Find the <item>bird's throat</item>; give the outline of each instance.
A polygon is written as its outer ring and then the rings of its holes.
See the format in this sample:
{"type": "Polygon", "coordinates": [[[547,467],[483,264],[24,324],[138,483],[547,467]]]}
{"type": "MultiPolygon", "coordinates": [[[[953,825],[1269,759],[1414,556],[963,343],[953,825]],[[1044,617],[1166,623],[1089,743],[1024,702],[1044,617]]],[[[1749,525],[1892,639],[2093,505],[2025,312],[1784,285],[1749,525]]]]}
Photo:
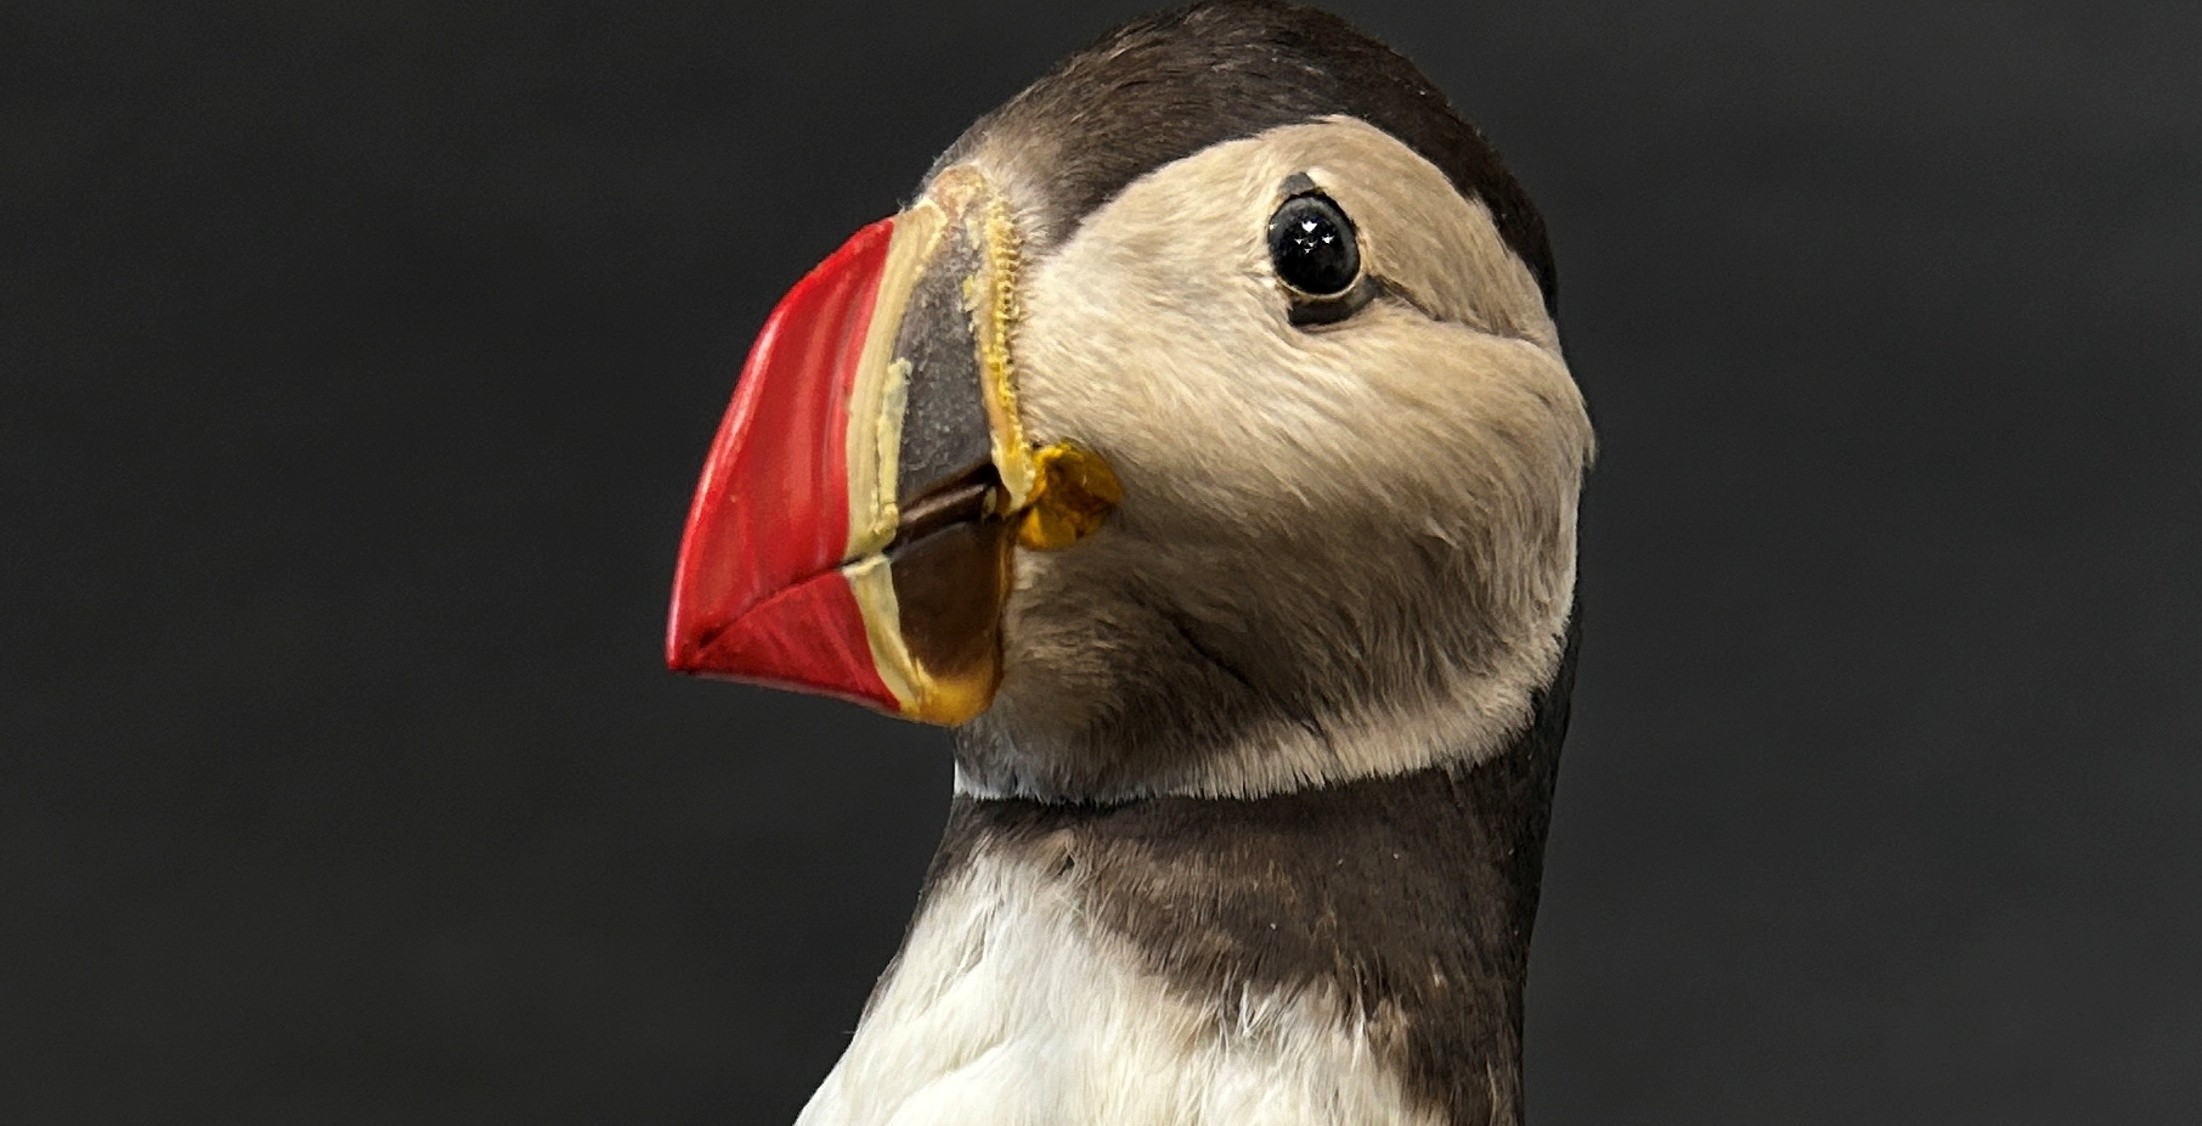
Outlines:
{"type": "Polygon", "coordinates": [[[905,944],[874,994],[850,1048],[802,1118],[807,1124],[883,1121],[912,1106],[943,1109],[944,1121],[1017,1120],[1075,1122],[1519,1123],[1522,1119],[1522,999],[1559,752],[1567,727],[1576,635],[1571,627],[1565,656],[1505,751],[1477,762],[1251,798],[1154,797],[1110,804],[958,796],[905,944]]]}
{"type": "Polygon", "coordinates": [[[973,866],[1006,863],[1047,881],[1170,994],[1209,1008],[1224,1036],[1243,1016],[1244,997],[1328,996],[1336,1005],[1330,1016],[1360,1030],[1371,1059],[1439,1122],[1514,1122],[1520,1114],[1522,998],[1557,744],[1528,737],[1506,754],[1467,770],[1445,769],[1255,799],[1158,798],[1105,807],[959,797],[928,888],[942,888],[973,866]]]}

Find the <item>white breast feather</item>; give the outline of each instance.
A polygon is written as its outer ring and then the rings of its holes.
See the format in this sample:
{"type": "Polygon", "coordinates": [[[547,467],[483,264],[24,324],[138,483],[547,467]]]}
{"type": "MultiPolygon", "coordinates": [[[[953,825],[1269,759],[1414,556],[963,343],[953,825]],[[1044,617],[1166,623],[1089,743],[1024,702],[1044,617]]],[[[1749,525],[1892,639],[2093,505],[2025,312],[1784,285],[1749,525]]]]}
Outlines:
{"type": "Polygon", "coordinates": [[[1225,1015],[1169,991],[1123,942],[1081,919],[1068,893],[1025,865],[984,857],[934,896],[920,915],[894,971],[867,1010],[849,1048],[798,1119],[798,1126],[1300,1126],[1436,1123],[1434,1117],[1414,1107],[1335,998],[1317,991],[1244,996],[1225,1015]]]}

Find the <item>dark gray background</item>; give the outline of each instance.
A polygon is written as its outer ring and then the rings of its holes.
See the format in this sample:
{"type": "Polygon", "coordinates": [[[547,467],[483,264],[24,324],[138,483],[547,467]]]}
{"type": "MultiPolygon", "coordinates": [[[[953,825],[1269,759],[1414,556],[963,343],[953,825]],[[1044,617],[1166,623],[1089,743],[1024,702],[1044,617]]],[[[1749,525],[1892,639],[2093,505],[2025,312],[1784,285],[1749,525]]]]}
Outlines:
{"type": "MultiPolygon", "coordinates": [[[[943,737],[838,705],[664,675],[658,649],[669,568],[692,480],[750,336],[778,293],[858,225],[890,211],[964,123],[1141,4],[834,3],[791,5],[10,5],[0,12],[0,318],[0,629],[0,1117],[10,1122],[785,1122],[831,1062],[897,938],[948,796],[943,737]]],[[[2202,6],[2190,3],[1416,4],[1339,5],[1419,61],[1496,140],[1544,207],[1562,264],[1565,338],[1604,438],[1585,517],[1586,653],[1550,861],[1528,1018],[1532,1110],[1541,1123],[2197,1122],[2202,1112],[2202,527],[2202,6]]]]}

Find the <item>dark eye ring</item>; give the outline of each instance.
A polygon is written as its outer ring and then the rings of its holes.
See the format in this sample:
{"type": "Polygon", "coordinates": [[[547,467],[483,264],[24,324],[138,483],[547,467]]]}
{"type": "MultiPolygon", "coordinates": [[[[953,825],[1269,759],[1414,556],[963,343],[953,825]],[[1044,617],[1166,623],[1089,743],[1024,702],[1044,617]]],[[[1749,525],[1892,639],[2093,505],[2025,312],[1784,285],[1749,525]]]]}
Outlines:
{"type": "Polygon", "coordinates": [[[1288,197],[1277,209],[1268,225],[1268,240],[1271,263],[1279,280],[1296,294],[1316,298],[1335,298],[1346,294],[1361,276],[1361,259],[1356,229],[1342,209],[1329,197],[1315,190],[1288,197]]]}

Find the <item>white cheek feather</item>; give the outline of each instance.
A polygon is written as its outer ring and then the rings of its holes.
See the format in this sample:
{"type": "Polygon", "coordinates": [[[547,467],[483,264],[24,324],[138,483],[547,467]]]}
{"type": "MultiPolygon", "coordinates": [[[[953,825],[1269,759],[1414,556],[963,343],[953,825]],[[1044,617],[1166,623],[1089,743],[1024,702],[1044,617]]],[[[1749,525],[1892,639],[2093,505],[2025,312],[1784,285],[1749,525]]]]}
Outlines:
{"type": "Polygon", "coordinates": [[[1249,796],[1484,759],[1508,745],[1559,662],[1574,589],[1576,502],[1593,435],[1533,275],[1501,238],[1487,205],[1462,196],[1436,166],[1370,124],[1338,117],[1213,146],[1146,175],[1094,212],[1025,277],[1018,354],[1021,411],[1036,438],[1076,438],[1110,459],[1127,497],[1102,532],[1067,553],[1018,553],[1016,590],[1004,622],[1008,670],[992,710],[971,726],[962,791],[983,796],[1122,798],[1158,793],[1249,796]],[[1263,236],[1283,183],[1305,173],[1358,220],[1369,266],[1395,294],[1324,330],[1291,327],[1263,236]],[[1224,701],[1279,699],[1299,707],[1253,706],[1210,731],[1224,701]]]}
{"type": "Polygon", "coordinates": [[[1435,1123],[1437,1119],[1410,1103],[1399,1080],[1378,1063],[1356,1021],[1326,992],[1202,999],[1173,995],[1122,941],[1096,930],[1078,911],[1069,889],[1027,863],[982,856],[929,899],[842,1058],[798,1119],[799,1126],[1151,1126],[1328,1126],[1435,1123]]]}

